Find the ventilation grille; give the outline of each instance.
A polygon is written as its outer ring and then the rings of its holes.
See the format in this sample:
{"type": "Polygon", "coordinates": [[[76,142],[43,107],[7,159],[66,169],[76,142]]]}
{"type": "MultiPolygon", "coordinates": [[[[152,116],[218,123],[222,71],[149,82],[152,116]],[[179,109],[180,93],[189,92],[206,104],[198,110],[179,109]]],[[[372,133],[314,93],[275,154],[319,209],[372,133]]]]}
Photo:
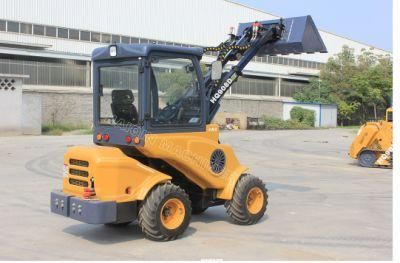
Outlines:
{"type": "Polygon", "coordinates": [[[89,163],[86,161],[74,159],[70,159],[70,161],[69,161],[71,165],[86,167],[89,167],[89,163]]]}
{"type": "Polygon", "coordinates": [[[73,185],[74,185],[82,187],[88,187],[88,182],[74,179],[70,178],[69,181],[70,184],[73,185]]]}
{"type": "Polygon", "coordinates": [[[7,90],[14,91],[16,89],[15,86],[15,79],[4,78],[0,78],[0,90],[9,91],[7,90]]]}
{"type": "Polygon", "coordinates": [[[225,155],[223,151],[219,149],[216,149],[212,154],[210,160],[210,166],[212,171],[217,174],[221,173],[225,167],[226,163],[226,159],[225,155]]]}
{"type": "Polygon", "coordinates": [[[88,173],[89,172],[75,169],[70,169],[69,172],[72,176],[73,175],[85,177],[88,177],[88,173]]]}

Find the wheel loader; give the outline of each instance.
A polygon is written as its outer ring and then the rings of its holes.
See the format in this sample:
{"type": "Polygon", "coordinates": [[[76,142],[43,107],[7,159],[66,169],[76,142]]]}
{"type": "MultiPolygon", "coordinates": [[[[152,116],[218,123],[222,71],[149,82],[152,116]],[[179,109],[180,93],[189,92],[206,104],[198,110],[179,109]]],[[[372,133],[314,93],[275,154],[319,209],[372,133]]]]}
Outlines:
{"type": "Polygon", "coordinates": [[[227,40],[215,47],[202,48],[196,47],[184,47],[150,44],[115,44],[95,49],[92,54],[93,88],[93,145],[72,147],[65,153],[62,188],[51,192],[51,212],[90,224],[123,225],[136,220],[145,236],[151,240],[166,241],[175,239],[187,229],[192,214],[200,214],[210,207],[224,205],[229,216],[233,222],[242,225],[256,224],[263,216],[267,206],[267,190],[263,181],[249,173],[247,167],[240,163],[231,146],[220,142],[218,125],[211,123],[220,106],[222,97],[242,74],[245,67],[256,55],[272,55],[326,52],[325,46],[311,17],[307,16],[276,20],[239,24],[237,35],[231,32],[227,40]],[[200,61],[205,52],[217,52],[218,56],[204,75],[201,69],[200,61]]]}
{"type": "Polygon", "coordinates": [[[359,165],[363,167],[381,167],[392,168],[393,162],[392,163],[393,155],[393,111],[391,107],[386,110],[386,119],[376,122],[368,122],[360,127],[356,137],[352,143],[349,152],[350,157],[358,160],[359,165]]]}

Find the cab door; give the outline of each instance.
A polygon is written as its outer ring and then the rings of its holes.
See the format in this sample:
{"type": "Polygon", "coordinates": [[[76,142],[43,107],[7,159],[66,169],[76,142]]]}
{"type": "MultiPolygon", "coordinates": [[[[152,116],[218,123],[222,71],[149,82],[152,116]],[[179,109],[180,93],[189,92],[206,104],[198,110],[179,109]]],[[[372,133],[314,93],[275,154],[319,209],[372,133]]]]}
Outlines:
{"type": "Polygon", "coordinates": [[[184,55],[174,54],[152,53],[148,59],[148,76],[147,103],[147,131],[151,133],[191,132],[196,132],[205,131],[206,119],[204,82],[199,63],[197,57],[184,55]]]}

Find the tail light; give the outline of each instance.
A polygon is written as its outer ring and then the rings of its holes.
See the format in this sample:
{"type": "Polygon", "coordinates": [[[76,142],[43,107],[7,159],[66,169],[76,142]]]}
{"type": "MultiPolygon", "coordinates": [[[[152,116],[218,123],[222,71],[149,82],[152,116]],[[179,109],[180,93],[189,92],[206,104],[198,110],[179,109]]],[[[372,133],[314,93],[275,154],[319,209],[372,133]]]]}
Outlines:
{"type": "Polygon", "coordinates": [[[83,197],[83,198],[88,199],[91,197],[96,195],[94,188],[84,188],[83,197]]]}
{"type": "Polygon", "coordinates": [[[132,138],[130,136],[126,136],[125,138],[125,142],[128,144],[130,144],[132,142],[132,138]]]}

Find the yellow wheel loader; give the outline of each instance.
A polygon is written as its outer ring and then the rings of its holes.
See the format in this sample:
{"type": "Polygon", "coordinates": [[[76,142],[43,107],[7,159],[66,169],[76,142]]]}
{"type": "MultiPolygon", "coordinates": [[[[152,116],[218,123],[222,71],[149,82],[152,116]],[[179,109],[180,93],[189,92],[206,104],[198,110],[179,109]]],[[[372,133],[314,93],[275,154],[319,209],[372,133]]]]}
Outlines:
{"type": "Polygon", "coordinates": [[[93,68],[93,137],[94,145],[70,147],[64,157],[63,189],[51,191],[51,212],[91,224],[122,225],[136,220],[147,238],[158,241],[175,239],[185,231],[189,224],[191,214],[200,214],[210,206],[225,205],[228,214],[235,223],[243,225],[255,224],[263,217],[268,201],[267,191],[263,181],[247,172],[248,168],[240,163],[230,145],[220,143],[218,126],[210,123],[218,110],[222,97],[242,73],[243,69],[254,56],[299,53],[326,52],[325,46],[310,16],[286,19],[240,24],[237,35],[231,33],[228,39],[216,47],[205,48],[172,46],[152,44],[116,44],[95,49],[92,54],[93,68]],[[212,63],[208,73],[203,75],[200,65],[200,60],[205,52],[217,52],[217,60],[212,63]],[[224,70],[224,66],[231,61],[239,61],[236,65],[224,70]]]}
{"type": "Polygon", "coordinates": [[[386,119],[376,122],[368,122],[360,127],[356,137],[350,147],[349,156],[355,159],[358,159],[359,165],[365,167],[385,167],[390,168],[392,167],[393,149],[393,112],[391,107],[386,112],[386,119]]]}

